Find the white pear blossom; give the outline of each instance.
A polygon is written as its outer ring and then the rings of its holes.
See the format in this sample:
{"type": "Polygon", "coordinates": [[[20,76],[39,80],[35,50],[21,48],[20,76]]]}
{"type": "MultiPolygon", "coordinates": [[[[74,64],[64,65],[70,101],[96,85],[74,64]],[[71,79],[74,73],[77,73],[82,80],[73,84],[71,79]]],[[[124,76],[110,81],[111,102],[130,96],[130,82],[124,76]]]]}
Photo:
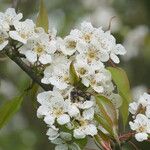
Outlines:
{"type": "Polygon", "coordinates": [[[149,119],[150,117],[150,95],[146,93],[145,92],[142,96],[141,94],[138,100],[139,101],[135,101],[129,104],[129,110],[131,114],[135,115],[136,113],[140,113],[140,112],[145,114],[149,119]]]}
{"type": "Polygon", "coordinates": [[[1,28],[0,31],[0,51],[4,49],[8,43],[8,38],[9,36],[7,32],[2,30],[1,28]]]}
{"type": "Polygon", "coordinates": [[[61,38],[59,42],[60,42],[60,49],[65,55],[69,55],[69,56],[76,52],[77,48],[77,44],[78,38],[71,35],[66,36],[63,40],[61,38]]]}
{"type": "Polygon", "coordinates": [[[104,69],[98,70],[100,71],[96,73],[91,75],[85,79],[83,80],[83,84],[88,87],[91,86],[95,91],[99,93],[103,93],[110,90],[111,92],[113,89],[113,85],[111,81],[111,75],[109,71],[103,68],[104,69]]]}
{"type": "Polygon", "coordinates": [[[66,57],[62,55],[58,56],[57,54],[54,58],[55,62],[54,60],[51,65],[46,68],[44,72],[44,78],[40,81],[43,83],[48,84],[50,83],[55,86],[59,89],[63,90],[64,89],[68,87],[69,85],[69,68],[71,61],[66,57]]]}
{"type": "Polygon", "coordinates": [[[82,139],[86,137],[88,135],[93,136],[97,134],[97,130],[96,126],[92,123],[91,123],[87,120],[86,120],[83,118],[82,117],[79,121],[80,125],[78,128],[74,129],[74,133],[73,134],[76,139],[82,139]]]}
{"type": "Polygon", "coordinates": [[[14,31],[10,31],[9,34],[11,38],[20,42],[24,44],[26,44],[28,40],[34,36],[35,35],[35,31],[34,28],[35,30],[35,25],[32,20],[28,19],[26,19],[26,20],[22,22],[16,21],[14,22],[14,26],[15,30],[14,31]]]}
{"type": "Polygon", "coordinates": [[[4,31],[9,31],[10,30],[10,26],[13,26],[14,24],[14,22],[21,20],[23,16],[22,13],[16,14],[18,13],[16,13],[14,8],[9,8],[4,12],[6,13],[1,13],[0,11],[0,27],[3,28],[4,31]]]}
{"type": "Polygon", "coordinates": [[[51,55],[56,51],[55,44],[53,41],[50,41],[49,36],[48,34],[47,34],[43,31],[36,36],[38,37],[33,38],[29,40],[28,40],[27,44],[24,45],[19,49],[20,53],[24,54],[29,62],[34,63],[38,61],[42,64],[47,64],[52,62],[52,58],[51,55]]]}
{"type": "Polygon", "coordinates": [[[135,136],[136,140],[140,142],[148,139],[148,135],[150,134],[150,119],[148,119],[145,115],[141,114],[138,114],[133,122],[130,121],[129,124],[131,129],[135,131],[136,131],[136,132],[135,136]]]}
{"type": "Polygon", "coordinates": [[[41,105],[38,110],[37,113],[38,117],[40,117],[44,116],[44,120],[46,123],[47,124],[51,126],[52,125],[56,122],[54,121],[57,120],[57,123],[61,125],[63,125],[70,122],[70,117],[67,113],[68,107],[68,105],[64,100],[61,94],[57,91],[47,91],[49,92],[45,92],[38,94],[37,99],[38,101],[41,105]]]}

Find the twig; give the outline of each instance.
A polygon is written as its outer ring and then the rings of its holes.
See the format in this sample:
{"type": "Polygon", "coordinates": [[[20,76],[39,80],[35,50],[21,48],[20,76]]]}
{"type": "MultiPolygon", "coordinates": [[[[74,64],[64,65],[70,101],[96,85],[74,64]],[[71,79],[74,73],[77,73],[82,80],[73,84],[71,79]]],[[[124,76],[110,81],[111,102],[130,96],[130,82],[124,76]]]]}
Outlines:
{"type": "Polygon", "coordinates": [[[138,148],[133,142],[129,141],[129,142],[135,149],[136,150],[140,150],[138,148]]]}
{"type": "Polygon", "coordinates": [[[42,87],[45,91],[48,91],[53,89],[53,86],[50,84],[45,84],[41,83],[42,76],[38,76],[36,72],[22,61],[20,58],[15,55],[14,51],[12,51],[10,52],[7,48],[5,51],[7,56],[19,66],[22,70],[28,74],[28,76],[30,76],[32,80],[42,87]]]}

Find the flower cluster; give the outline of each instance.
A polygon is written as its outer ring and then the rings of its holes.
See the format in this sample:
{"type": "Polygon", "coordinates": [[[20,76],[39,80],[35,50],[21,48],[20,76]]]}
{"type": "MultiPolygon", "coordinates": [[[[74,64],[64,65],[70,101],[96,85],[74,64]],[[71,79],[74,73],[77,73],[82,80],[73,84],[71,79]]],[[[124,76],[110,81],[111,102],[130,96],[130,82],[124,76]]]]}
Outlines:
{"type": "Polygon", "coordinates": [[[141,142],[142,141],[147,140],[150,134],[150,95],[146,93],[144,93],[144,94],[140,96],[139,100],[136,102],[131,103],[129,106],[129,110],[130,112],[133,116],[134,121],[133,122],[129,122],[129,124],[132,130],[134,130],[136,132],[135,136],[136,140],[141,142]]]}
{"type": "Polygon", "coordinates": [[[46,91],[38,94],[37,99],[40,105],[37,111],[37,116],[43,119],[49,128],[47,134],[52,143],[57,144],[56,149],[77,149],[77,145],[74,141],[74,139],[83,139],[89,136],[93,136],[97,134],[99,127],[94,119],[94,115],[97,110],[95,99],[93,95],[98,93],[110,98],[116,107],[117,108],[121,105],[120,100],[120,96],[114,92],[115,87],[112,81],[111,73],[107,70],[106,65],[108,61],[113,61],[115,64],[120,62],[118,55],[123,55],[127,52],[121,44],[116,44],[115,38],[111,35],[110,31],[103,31],[101,27],[97,28],[93,27],[91,23],[87,22],[82,22],[80,29],[75,29],[70,32],[70,34],[63,38],[56,36],[56,31],[52,30],[47,33],[41,28],[36,26],[33,21],[28,19],[24,21],[20,21],[22,18],[22,14],[16,14],[14,9],[10,8],[4,13],[0,13],[0,50],[4,50],[9,43],[19,53],[24,55],[23,59],[29,66],[43,67],[42,73],[43,77],[41,82],[45,84],[53,84],[53,91],[46,91]]]}
{"type": "Polygon", "coordinates": [[[13,8],[8,8],[5,13],[0,13],[0,50],[2,50],[10,43],[8,42],[13,43],[12,41],[14,41],[19,42],[14,46],[18,45],[20,54],[24,54],[29,63],[33,64],[38,62],[38,64],[46,64],[51,63],[52,60],[51,55],[52,54],[56,51],[56,46],[54,38],[55,38],[56,31],[50,32],[51,33],[47,33],[41,28],[36,26],[32,20],[28,19],[27,19],[24,21],[20,21],[22,18],[23,17],[21,13],[17,14],[13,8]]]}
{"type": "MultiPolygon", "coordinates": [[[[87,22],[83,22],[80,29],[75,29],[71,31],[69,35],[63,38],[58,37],[54,39],[56,39],[56,43],[57,48],[53,55],[51,64],[45,68],[44,72],[44,76],[41,82],[45,84],[51,84],[54,86],[53,91],[43,92],[38,95],[38,102],[41,104],[37,112],[38,116],[44,118],[45,123],[50,127],[47,134],[52,142],[61,136],[61,132],[64,132],[63,127],[67,128],[69,134],[71,131],[73,138],[78,139],[82,139],[88,136],[92,136],[96,135],[98,131],[98,127],[94,119],[94,114],[96,109],[96,105],[94,97],[93,98],[92,93],[99,93],[111,98],[113,103],[115,104],[117,109],[121,105],[120,100],[120,96],[114,93],[114,86],[112,82],[111,74],[106,68],[104,64],[110,60],[114,61],[115,63],[119,63],[119,59],[117,55],[121,55],[125,54],[125,48],[120,44],[116,44],[115,38],[111,35],[109,31],[105,32],[100,28],[94,28],[91,23],[87,22]],[[71,81],[71,74],[77,77],[78,82],[75,86],[71,81]],[[69,72],[72,65],[72,63],[74,72],[69,72]]],[[[71,143],[70,141],[67,143],[71,143]]]]}

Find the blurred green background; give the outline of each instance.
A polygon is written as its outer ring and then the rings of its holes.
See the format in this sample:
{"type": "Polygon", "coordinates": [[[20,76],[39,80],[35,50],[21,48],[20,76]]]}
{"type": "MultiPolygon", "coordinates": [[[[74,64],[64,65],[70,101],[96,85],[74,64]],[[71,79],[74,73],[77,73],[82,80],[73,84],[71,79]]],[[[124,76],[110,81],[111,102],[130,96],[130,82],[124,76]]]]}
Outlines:
{"type": "MultiPolygon", "coordinates": [[[[108,29],[110,19],[115,15],[115,19],[113,19],[111,26],[111,31],[116,38],[117,42],[121,42],[127,50],[127,54],[123,57],[121,63],[118,65],[122,67],[127,71],[131,85],[135,101],[141,92],[146,91],[150,88],[150,17],[150,0],[45,0],[46,6],[49,14],[49,18],[50,28],[54,27],[58,30],[58,35],[64,36],[68,34],[72,28],[79,26],[80,22],[84,20],[90,21],[96,26],[103,26],[104,29],[108,29]]],[[[37,108],[36,100],[33,95],[29,94],[24,98],[23,105],[21,109],[13,118],[0,132],[0,150],[54,150],[47,138],[46,133],[46,128],[45,124],[41,120],[36,117],[36,106],[37,108]]],[[[30,82],[31,82],[27,75],[11,61],[7,58],[0,54],[0,105],[5,101],[6,101],[17,95],[29,86],[30,82]]],[[[35,22],[39,6],[39,0],[20,0],[18,7],[20,12],[24,13],[24,18],[32,18],[35,22]]],[[[7,8],[12,6],[12,0],[0,0],[0,11],[5,11],[7,8]]],[[[139,149],[144,150],[150,150],[150,144],[146,142],[138,145],[139,149]]],[[[124,148],[127,150],[130,149],[136,149],[132,146],[124,148]]]]}

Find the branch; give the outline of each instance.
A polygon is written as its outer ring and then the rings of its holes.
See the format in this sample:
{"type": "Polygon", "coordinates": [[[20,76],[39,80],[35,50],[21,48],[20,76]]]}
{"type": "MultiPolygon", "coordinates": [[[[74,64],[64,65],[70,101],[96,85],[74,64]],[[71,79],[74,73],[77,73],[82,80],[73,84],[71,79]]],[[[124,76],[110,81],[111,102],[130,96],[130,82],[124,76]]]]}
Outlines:
{"type": "Polygon", "coordinates": [[[14,50],[10,52],[9,49],[6,49],[5,51],[7,56],[13,61],[25,72],[26,72],[31,79],[40,86],[46,91],[52,90],[53,88],[54,87],[50,84],[45,84],[41,83],[42,76],[38,76],[36,72],[27,65],[18,57],[17,57],[15,52],[14,51],[16,50],[14,50]]]}

